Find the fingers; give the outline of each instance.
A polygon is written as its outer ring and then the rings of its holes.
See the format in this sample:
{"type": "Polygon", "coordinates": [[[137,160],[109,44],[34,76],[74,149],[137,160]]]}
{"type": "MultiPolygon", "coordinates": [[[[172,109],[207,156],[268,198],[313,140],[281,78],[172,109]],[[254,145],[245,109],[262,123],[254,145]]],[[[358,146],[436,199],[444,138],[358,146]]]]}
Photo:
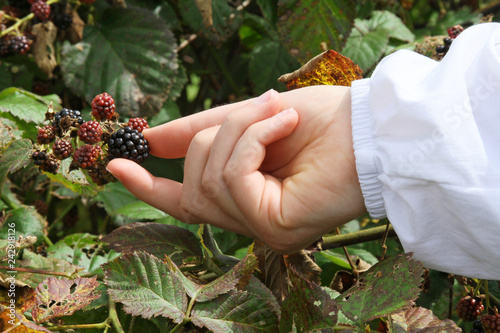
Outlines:
{"type": "Polygon", "coordinates": [[[240,102],[230,104],[218,107],[175,120],[167,123],[144,131],[145,138],[149,141],[151,149],[151,153],[156,156],[164,158],[179,158],[185,156],[191,141],[196,134],[202,130],[211,127],[222,124],[227,115],[232,112],[241,108],[255,99],[251,99],[240,102]]]}

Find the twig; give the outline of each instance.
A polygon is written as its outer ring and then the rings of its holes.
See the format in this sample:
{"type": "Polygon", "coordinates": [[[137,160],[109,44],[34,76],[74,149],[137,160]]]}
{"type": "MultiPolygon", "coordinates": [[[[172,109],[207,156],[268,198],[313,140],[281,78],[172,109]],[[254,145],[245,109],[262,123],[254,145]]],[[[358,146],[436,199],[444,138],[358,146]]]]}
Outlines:
{"type": "MultiPolygon", "coordinates": [[[[386,232],[387,226],[381,226],[340,235],[333,235],[329,234],[322,237],[318,245],[319,249],[330,249],[362,243],[374,240],[381,239],[386,232]]],[[[397,236],[391,224],[388,229],[387,233],[387,237],[392,237],[397,236]]]]}
{"type": "Polygon", "coordinates": [[[74,275],[73,274],[69,275],[67,273],[61,272],[57,272],[41,270],[32,269],[16,267],[12,268],[8,266],[1,266],[0,264],[0,270],[11,271],[25,272],[30,273],[48,275],[56,276],[60,276],[70,278],[74,275]]]}
{"type": "MultiPolygon", "coordinates": [[[[352,261],[350,257],[346,246],[343,246],[343,250],[349,264],[350,265],[352,270],[354,274],[356,279],[360,278],[359,277],[359,274],[356,267],[355,266],[352,261]]],[[[336,229],[339,236],[341,234],[340,231],[341,230],[337,227],[336,229]]]]}
{"type": "Polygon", "coordinates": [[[196,34],[191,34],[186,40],[182,41],[178,47],[176,48],[176,52],[178,52],[187,46],[198,37],[196,34]]]}
{"type": "Polygon", "coordinates": [[[390,224],[390,221],[387,221],[386,229],[384,235],[383,234],[382,245],[383,251],[380,260],[383,260],[385,256],[387,251],[387,247],[386,242],[388,236],[390,224]]]}
{"type": "Polygon", "coordinates": [[[109,326],[106,319],[106,321],[102,322],[103,323],[87,324],[82,324],[66,325],[62,325],[46,327],[48,330],[52,331],[56,331],[74,329],[72,330],[79,329],[101,329],[105,328],[109,326]]]}

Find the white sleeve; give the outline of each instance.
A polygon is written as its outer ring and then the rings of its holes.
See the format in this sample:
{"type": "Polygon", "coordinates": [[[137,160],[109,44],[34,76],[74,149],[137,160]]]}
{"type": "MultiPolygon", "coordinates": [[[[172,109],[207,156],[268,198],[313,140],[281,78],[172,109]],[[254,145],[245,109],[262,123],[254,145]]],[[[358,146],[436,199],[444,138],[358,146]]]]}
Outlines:
{"type": "Polygon", "coordinates": [[[388,217],[407,252],[414,252],[414,257],[429,268],[470,277],[500,280],[500,145],[500,23],[485,23],[468,28],[454,40],[446,56],[439,62],[407,50],[398,51],[382,60],[370,78],[352,82],[352,123],[356,166],[366,206],[372,218],[388,217]]]}

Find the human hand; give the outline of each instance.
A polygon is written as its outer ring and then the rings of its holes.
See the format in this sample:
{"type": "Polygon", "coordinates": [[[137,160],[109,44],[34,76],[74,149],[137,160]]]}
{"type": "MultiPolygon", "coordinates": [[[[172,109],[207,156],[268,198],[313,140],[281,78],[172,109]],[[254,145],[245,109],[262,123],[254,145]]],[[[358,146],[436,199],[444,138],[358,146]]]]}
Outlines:
{"type": "Polygon", "coordinates": [[[366,212],[356,171],[351,132],[350,88],[335,86],[314,86],[283,93],[269,91],[260,98],[215,108],[143,131],[150,144],[152,154],[164,158],[186,157],[183,184],[167,179],[155,177],[140,166],[128,160],[114,159],[108,165],[108,169],[138,198],[187,223],[207,223],[261,240],[280,252],[294,252],[311,244],[322,235],[366,212]]]}

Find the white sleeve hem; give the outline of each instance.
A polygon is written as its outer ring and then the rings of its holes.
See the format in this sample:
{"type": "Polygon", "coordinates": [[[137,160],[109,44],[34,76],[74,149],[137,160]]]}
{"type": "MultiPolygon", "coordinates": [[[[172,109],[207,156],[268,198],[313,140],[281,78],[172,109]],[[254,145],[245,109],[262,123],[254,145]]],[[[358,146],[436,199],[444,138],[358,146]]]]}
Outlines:
{"type": "Polygon", "coordinates": [[[360,79],[352,82],[351,87],[352,120],[352,126],[353,144],[355,156],[357,173],[364,199],[365,205],[371,217],[375,219],[379,219],[387,217],[382,193],[382,183],[379,178],[377,169],[373,126],[373,119],[370,110],[369,99],[370,83],[370,79],[360,79]]]}

